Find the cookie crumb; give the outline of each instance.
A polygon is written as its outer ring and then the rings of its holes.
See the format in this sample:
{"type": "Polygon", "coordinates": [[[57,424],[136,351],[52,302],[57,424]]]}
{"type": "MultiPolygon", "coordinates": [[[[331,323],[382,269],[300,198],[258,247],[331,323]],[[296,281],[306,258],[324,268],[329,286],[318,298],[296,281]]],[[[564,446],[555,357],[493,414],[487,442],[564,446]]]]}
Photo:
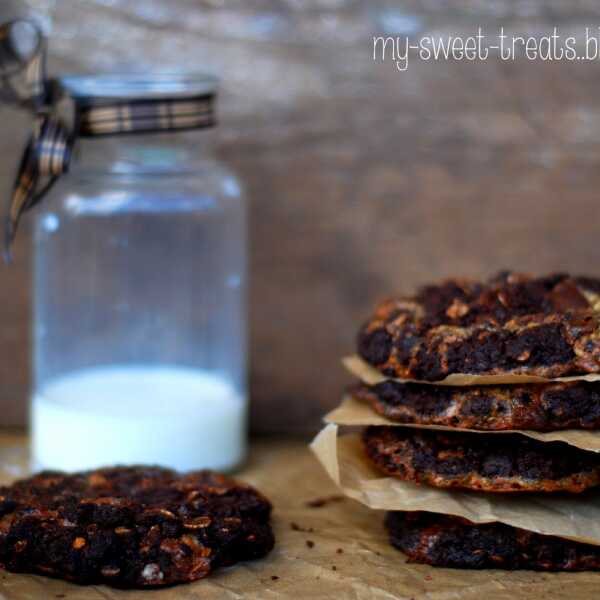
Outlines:
{"type": "Polygon", "coordinates": [[[291,521],[290,525],[291,529],[295,531],[303,532],[312,533],[314,532],[314,528],[306,528],[302,527],[296,523],[291,521]]]}
{"type": "Polygon", "coordinates": [[[306,506],[310,508],[319,508],[331,503],[340,502],[346,499],[343,495],[336,494],[329,496],[317,498],[306,502],[306,506]]]}

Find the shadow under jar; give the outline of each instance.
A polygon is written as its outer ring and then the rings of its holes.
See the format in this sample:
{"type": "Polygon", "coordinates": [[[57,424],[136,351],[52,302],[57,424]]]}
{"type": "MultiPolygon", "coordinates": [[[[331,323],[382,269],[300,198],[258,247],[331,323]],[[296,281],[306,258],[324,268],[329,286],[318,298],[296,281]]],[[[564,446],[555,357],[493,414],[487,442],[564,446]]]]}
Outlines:
{"type": "Polygon", "coordinates": [[[202,98],[212,107],[216,82],[209,78],[113,78],[105,76],[64,78],[61,85],[75,102],[79,133],[69,174],[61,178],[34,213],[33,391],[31,404],[32,466],[72,471],[112,464],[158,464],[182,470],[201,468],[232,469],[243,460],[246,450],[247,392],[246,369],[246,207],[236,177],[210,157],[207,130],[213,116],[197,112],[202,98]],[[137,131],[110,135],[112,125],[96,110],[97,121],[87,133],[82,115],[91,106],[109,107],[108,121],[117,115],[118,127],[137,131]],[[134,123],[120,122],[134,115],[134,123]]]}

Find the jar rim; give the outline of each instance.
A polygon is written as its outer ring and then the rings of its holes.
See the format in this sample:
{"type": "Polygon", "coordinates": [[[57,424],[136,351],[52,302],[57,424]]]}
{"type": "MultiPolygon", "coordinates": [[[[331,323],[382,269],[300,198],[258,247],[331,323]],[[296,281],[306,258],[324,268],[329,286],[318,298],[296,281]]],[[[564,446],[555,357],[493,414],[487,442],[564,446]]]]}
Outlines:
{"type": "Polygon", "coordinates": [[[216,94],[218,85],[218,78],[208,73],[161,73],[139,74],[116,73],[112,74],[76,75],[68,75],[60,78],[60,86],[65,93],[76,100],[100,100],[104,99],[117,100],[145,100],[182,99],[216,94]]]}

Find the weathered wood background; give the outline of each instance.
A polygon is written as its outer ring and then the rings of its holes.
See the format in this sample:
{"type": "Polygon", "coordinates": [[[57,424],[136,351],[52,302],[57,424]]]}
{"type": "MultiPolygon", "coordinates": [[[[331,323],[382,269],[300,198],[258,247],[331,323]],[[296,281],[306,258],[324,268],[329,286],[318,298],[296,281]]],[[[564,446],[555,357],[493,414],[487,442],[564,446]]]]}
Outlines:
{"type": "MultiPolygon", "coordinates": [[[[586,27],[600,26],[600,6],[593,1],[525,0],[437,2],[379,2],[367,0],[105,0],[45,0],[54,21],[50,63],[53,72],[122,70],[151,67],[209,69],[223,77],[219,152],[245,180],[251,203],[252,267],[251,347],[253,424],[257,431],[315,430],[324,411],[336,404],[347,378],[339,366],[339,357],[352,351],[355,331],[377,298],[439,277],[457,274],[484,275],[506,267],[532,271],[567,270],[600,274],[600,102],[599,62],[473,62],[411,62],[406,73],[372,61],[372,35],[472,34],[479,27],[542,34],[556,25],[580,36],[586,27]]],[[[0,419],[7,424],[23,423],[26,414],[28,371],[29,252],[27,226],[16,247],[16,265],[0,268],[0,419]]],[[[0,110],[0,184],[5,196],[27,131],[27,119],[7,109],[0,110]]]]}

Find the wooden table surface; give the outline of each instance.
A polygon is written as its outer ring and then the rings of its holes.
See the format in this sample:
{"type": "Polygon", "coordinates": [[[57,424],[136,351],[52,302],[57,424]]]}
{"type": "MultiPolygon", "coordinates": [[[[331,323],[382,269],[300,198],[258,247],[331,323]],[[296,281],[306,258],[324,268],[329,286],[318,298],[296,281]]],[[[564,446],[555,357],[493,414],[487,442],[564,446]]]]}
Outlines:
{"type": "MultiPolygon", "coordinates": [[[[338,499],[316,508],[306,505],[312,500],[336,494],[336,490],[310,452],[305,440],[280,438],[253,439],[250,461],[238,476],[260,488],[275,503],[274,522],[277,546],[268,558],[223,570],[205,580],[168,589],[121,591],[102,586],[80,586],[44,577],[7,573],[0,574],[0,600],[88,599],[167,600],[288,599],[381,599],[474,600],[486,597],[497,600],[565,598],[592,598],[600,585],[600,574],[556,574],[527,572],[473,571],[438,569],[406,563],[405,557],[388,545],[382,525],[382,513],[370,510],[350,500],[338,499]]],[[[27,473],[27,436],[17,432],[0,433],[0,477],[7,482],[27,473]]]]}

